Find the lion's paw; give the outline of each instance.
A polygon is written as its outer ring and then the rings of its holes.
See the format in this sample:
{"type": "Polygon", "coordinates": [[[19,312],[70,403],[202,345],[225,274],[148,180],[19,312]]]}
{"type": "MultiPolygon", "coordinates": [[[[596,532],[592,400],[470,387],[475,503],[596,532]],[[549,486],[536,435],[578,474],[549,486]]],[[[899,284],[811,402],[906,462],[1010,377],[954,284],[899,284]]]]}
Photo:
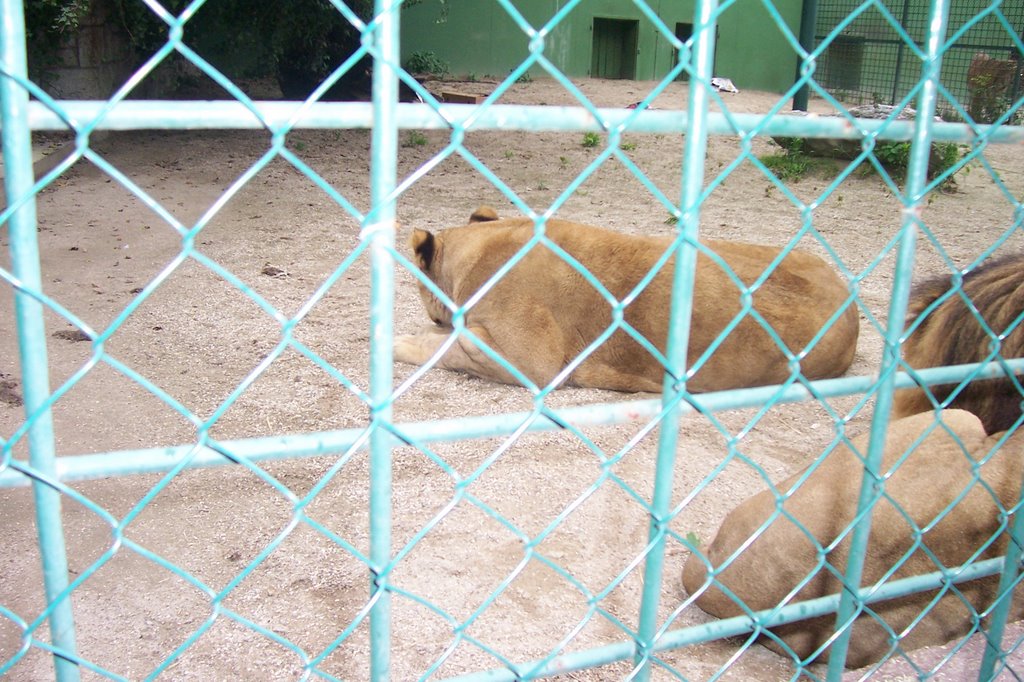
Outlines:
{"type": "Polygon", "coordinates": [[[400,362],[419,365],[425,360],[422,357],[422,344],[419,336],[415,335],[399,335],[394,338],[393,353],[394,360],[400,362]]]}

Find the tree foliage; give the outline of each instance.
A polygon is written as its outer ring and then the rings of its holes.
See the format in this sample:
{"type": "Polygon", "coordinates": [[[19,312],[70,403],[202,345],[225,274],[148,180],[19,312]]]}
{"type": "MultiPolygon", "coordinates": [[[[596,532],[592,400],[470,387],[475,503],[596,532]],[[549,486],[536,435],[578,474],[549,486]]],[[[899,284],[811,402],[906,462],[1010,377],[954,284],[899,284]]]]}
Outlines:
{"type": "MultiPolygon", "coordinates": [[[[360,48],[360,33],[331,0],[218,0],[205,3],[185,25],[184,43],[206,57],[204,47],[214,46],[222,55],[235,51],[256,51],[256,60],[266,73],[276,76],[286,98],[305,97],[341,64],[360,48]]],[[[55,65],[56,45],[77,30],[95,2],[110,2],[113,17],[128,38],[140,64],[168,41],[169,26],[140,0],[34,0],[26,3],[30,45],[30,62],[36,75],[55,65]]],[[[356,92],[369,87],[368,62],[360,62],[343,75],[328,98],[348,99],[356,92]]],[[[348,0],[346,6],[364,23],[372,17],[373,0],[348,0]]],[[[170,15],[179,16],[190,4],[189,0],[162,0],[162,5],[170,15]]],[[[440,0],[444,12],[447,0],[440,0]]]]}
{"type": "Polygon", "coordinates": [[[30,2],[26,2],[24,7],[30,68],[35,79],[45,82],[43,75],[57,62],[57,49],[63,39],[77,30],[81,21],[89,11],[91,0],[37,0],[30,2]]]}

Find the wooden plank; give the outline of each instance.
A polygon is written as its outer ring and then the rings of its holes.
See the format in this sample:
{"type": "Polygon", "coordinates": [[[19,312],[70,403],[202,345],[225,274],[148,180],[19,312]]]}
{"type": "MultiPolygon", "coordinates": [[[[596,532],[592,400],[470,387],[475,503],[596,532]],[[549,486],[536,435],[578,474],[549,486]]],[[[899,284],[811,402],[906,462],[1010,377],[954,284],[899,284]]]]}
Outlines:
{"type": "Polygon", "coordinates": [[[464,93],[453,91],[442,91],[441,95],[444,102],[449,103],[457,103],[480,104],[485,99],[485,95],[477,95],[464,93]]]}

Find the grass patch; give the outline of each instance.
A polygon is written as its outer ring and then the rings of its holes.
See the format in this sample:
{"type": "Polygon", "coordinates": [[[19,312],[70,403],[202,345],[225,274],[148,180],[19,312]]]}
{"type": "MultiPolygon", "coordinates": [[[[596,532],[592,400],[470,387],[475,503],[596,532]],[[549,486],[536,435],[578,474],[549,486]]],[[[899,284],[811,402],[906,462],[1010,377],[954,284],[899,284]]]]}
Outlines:
{"type": "MultiPolygon", "coordinates": [[[[807,153],[803,138],[776,138],[776,142],[782,147],[782,153],[762,155],[758,159],[782,181],[797,180],[811,173],[819,176],[834,177],[839,173],[841,163],[854,157],[855,151],[838,152],[833,156],[807,153]]],[[[894,181],[900,183],[905,181],[910,155],[911,143],[906,141],[889,141],[877,143],[873,155],[894,181]]],[[[931,179],[940,176],[958,163],[962,156],[961,146],[954,143],[934,143],[931,150],[928,175],[931,179]]],[[[859,175],[874,175],[877,169],[871,163],[863,162],[858,170],[859,175]]],[[[956,185],[951,174],[943,181],[942,186],[956,185]]]]}
{"type": "Polygon", "coordinates": [[[402,144],[403,147],[410,147],[423,146],[428,143],[428,138],[424,133],[414,130],[409,130],[402,144]]]}
{"type": "Polygon", "coordinates": [[[814,156],[805,152],[802,138],[787,138],[782,146],[782,153],[761,155],[758,159],[782,181],[797,180],[809,174],[826,178],[835,177],[839,172],[839,167],[836,159],[814,156]]]}
{"type": "Polygon", "coordinates": [[[581,144],[584,148],[595,148],[600,144],[601,140],[600,136],[594,132],[584,132],[581,144]]]}

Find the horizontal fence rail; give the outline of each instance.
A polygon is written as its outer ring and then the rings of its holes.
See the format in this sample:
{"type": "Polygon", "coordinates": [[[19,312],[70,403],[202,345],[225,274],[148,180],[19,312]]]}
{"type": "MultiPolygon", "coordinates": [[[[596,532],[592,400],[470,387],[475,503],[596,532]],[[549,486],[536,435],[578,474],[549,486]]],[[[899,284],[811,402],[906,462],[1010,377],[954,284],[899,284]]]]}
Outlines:
{"type": "MultiPolygon", "coordinates": [[[[375,119],[372,104],[320,102],[311,105],[291,102],[256,101],[248,105],[228,101],[204,102],[204,117],[196,119],[194,104],[175,101],[123,101],[111,109],[103,102],[61,101],[59,114],[44,104],[33,102],[28,105],[28,121],[32,129],[49,131],[93,129],[106,130],[168,129],[173,130],[234,129],[326,129],[373,128],[375,119]]],[[[686,133],[691,127],[686,111],[625,111],[615,109],[493,104],[482,110],[478,105],[451,104],[429,105],[400,103],[396,105],[396,122],[400,128],[435,130],[453,129],[600,132],[614,130],[642,133],[686,133]]],[[[787,116],[708,112],[706,125],[711,135],[740,135],[754,131],[761,135],[796,136],[812,138],[911,140],[915,125],[912,121],[814,117],[807,119],[787,116]]],[[[1021,128],[1002,125],[938,122],[930,126],[931,140],[967,143],[979,142],[1020,144],[1021,128]]]]}
{"type": "MultiPolygon", "coordinates": [[[[365,447],[366,428],[340,431],[289,435],[229,441],[197,447],[192,445],[112,452],[96,455],[67,455],[60,458],[52,477],[36,471],[27,463],[12,459],[8,461],[9,470],[0,471],[0,487],[27,486],[36,478],[53,483],[88,480],[107,476],[167,472],[186,462],[189,469],[233,465],[240,459],[257,462],[342,454],[365,447]]],[[[392,446],[505,436],[521,433],[563,430],[568,425],[578,428],[644,421],[657,417],[663,410],[661,402],[652,399],[548,410],[538,413],[526,412],[415,423],[397,423],[388,428],[392,446]]],[[[877,379],[870,377],[850,377],[812,382],[813,390],[801,385],[775,386],[693,395],[677,406],[680,414],[714,413],[726,410],[759,407],[769,401],[778,404],[869,393],[877,387],[877,379]]],[[[1003,368],[999,363],[972,363],[918,370],[918,380],[932,384],[960,382],[969,377],[975,380],[1005,376],[1003,368]]],[[[895,374],[894,388],[909,388],[918,384],[907,373],[895,374]]],[[[1008,369],[1024,375],[1024,358],[1005,362],[1008,369]]]]}

